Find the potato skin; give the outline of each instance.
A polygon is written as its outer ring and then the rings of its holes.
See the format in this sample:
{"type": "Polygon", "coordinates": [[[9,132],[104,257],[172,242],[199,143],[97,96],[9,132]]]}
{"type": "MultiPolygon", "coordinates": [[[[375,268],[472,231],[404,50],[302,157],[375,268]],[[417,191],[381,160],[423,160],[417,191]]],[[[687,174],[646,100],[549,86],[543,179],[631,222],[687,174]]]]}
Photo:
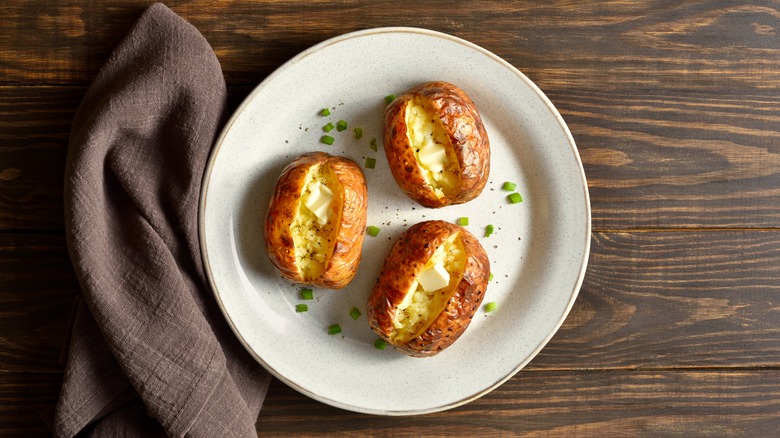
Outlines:
{"type": "Polygon", "coordinates": [[[367,302],[367,313],[369,324],[378,335],[399,351],[410,356],[425,357],[436,355],[457,340],[467,328],[484,298],[490,271],[489,259],[484,249],[475,237],[461,226],[444,221],[434,220],[416,224],[404,232],[392,248],[386,259],[376,284],[367,302]],[[466,253],[467,259],[462,279],[441,313],[435,317],[428,327],[417,336],[404,343],[395,343],[390,337],[396,310],[422,268],[435,251],[451,234],[458,231],[466,253]]]}
{"type": "Polygon", "coordinates": [[[361,168],[350,159],[321,152],[303,154],[286,166],[277,180],[265,221],[265,238],[266,250],[273,265],[278,269],[282,276],[294,282],[332,289],[342,289],[355,277],[362,254],[362,245],[366,231],[367,201],[367,191],[366,182],[361,168]],[[305,178],[310,167],[320,162],[332,169],[343,189],[343,209],[333,253],[323,273],[311,281],[304,281],[296,265],[294,244],[290,229],[298,208],[305,178]]]}
{"type": "Polygon", "coordinates": [[[385,110],[384,147],[392,174],[402,190],[411,198],[426,207],[437,208],[452,204],[464,203],[475,198],[481,193],[487,182],[490,170],[490,146],[488,136],[477,108],[465,92],[454,85],[446,82],[429,82],[410,89],[396,99],[385,110]],[[422,97],[428,101],[440,119],[450,139],[460,166],[460,188],[456,196],[438,198],[424,178],[414,155],[414,151],[407,136],[407,128],[405,116],[407,103],[417,96],[422,97]]]}

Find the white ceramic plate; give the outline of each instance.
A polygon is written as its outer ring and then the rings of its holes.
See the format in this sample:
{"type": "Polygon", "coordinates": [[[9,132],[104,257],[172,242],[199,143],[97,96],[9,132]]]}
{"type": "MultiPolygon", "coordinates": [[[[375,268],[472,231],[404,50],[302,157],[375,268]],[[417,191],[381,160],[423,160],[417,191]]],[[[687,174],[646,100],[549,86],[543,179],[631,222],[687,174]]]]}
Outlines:
{"type": "Polygon", "coordinates": [[[528,78],[499,57],[469,42],[441,33],[415,28],[380,28],[347,34],[318,44],[290,60],[261,83],[235,112],[216,143],[204,179],[199,218],[202,252],[208,276],[224,315],[247,350],[278,379],[312,398],[347,410],[384,415],[420,414],[452,408],[482,396],[514,375],[539,352],[560,326],[574,303],[586,269],[590,239],[590,212],[586,181],[576,147],[566,124],[549,100],[528,78]],[[391,243],[410,225],[428,219],[454,220],[468,216],[469,227],[487,250],[495,277],[487,289],[485,302],[496,301],[499,309],[487,315],[481,308],[465,334],[447,350],[432,358],[408,358],[388,347],[384,352],[373,347],[375,336],[366,322],[365,305],[391,243]],[[301,153],[315,150],[344,155],[363,165],[366,157],[376,157],[376,169],[365,169],[369,193],[368,224],[382,228],[378,237],[366,236],[359,275],[342,291],[315,290],[315,301],[301,301],[298,288],[277,275],[264,251],[262,226],[274,182],[284,166],[301,153]],[[431,79],[449,81],[466,90],[480,110],[492,145],[492,168],[487,188],[477,199],[463,205],[434,210],[421,207],[407,198],[393,180],[383,151],[381,137],[385,97],[431,79]],[[337,142],[330,146],[319,143],[323,124],[345,119],[351,128],[343,132],[331,131],[337,142]],[[506,181],[515,182],[524,202],[510,205],[501,186],[506,181]],[[331,337],[325,328],[338,322],[344,331],[331,337]],[[364,315],[353,321],[348,312],[356,306],[364,315]],[[310,311],[296,314],[295,305],[306,302],[310,311]],[[484,227],[494,224],[496,233],[485,239],[484,227]],[[355,140],[352,127],[363,127],[363,138],[355,140]],[[323,107],[331,107],[331,117],[317,114],[323,107]],[[377,138],[378,153],[369,148],[371,138],[377,138]]]}

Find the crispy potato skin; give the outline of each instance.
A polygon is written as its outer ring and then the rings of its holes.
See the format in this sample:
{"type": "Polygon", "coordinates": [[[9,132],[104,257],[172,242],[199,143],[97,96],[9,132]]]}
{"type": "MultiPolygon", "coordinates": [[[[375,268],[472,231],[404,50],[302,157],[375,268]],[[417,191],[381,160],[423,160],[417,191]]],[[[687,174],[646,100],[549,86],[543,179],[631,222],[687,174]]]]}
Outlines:
{"type": "Polygon", "coordinates": [[[271,199],[264,227],[266,249],[271,261],[284,277],[294,282],[332,289],[340,289],[346,286],[354,277],[361,259],[363,242],[366,230],[367,200],[367,189],[364,176],[359,166],[349,159],[320,152],[303,154],[285,167],[278,179],[271,199]],[[333,253],[323,273],[311,281],[304,281],[296,265],[294,244],[290,229],[297,212],[306,175],[310,167],[320,162],[332,169],[343,189],[343,209],[336,242],[333,253]]]}
{"type": "Polygon", "coordinates": [[[437,208],[452,204],[460,204],[476,198],[482,191],[488,180],[490,168],[490,146],[488,136],[478,110],[466,93],[454,85],[446,82],[429,82],[410,89],[391,103],[385,110],[384,146],[391,172],[402,190],[410,197],[422,205],[431,208],[437,208]],[[451,141],[460,166],[460,189],[457,196],[438,198],[424,178],[414,155],[414,151],[407,136],[406,113],[407,103],[416,96],[420,96],[429,102],[440,119],[451,141]]]}
{"type": "Polygon", "coordinates": [[[425,357],[436,355],[457,340],[467,328],[484,298],[490,272],[489,259],[484,249],[475,237],[464,228],[452,223],[437,220],[418,223],[407,230],[394,245],[386,259],[377,282],[369,298],[367,305],[367,315],[370,326],[377,334],[399,351],[410,356],[425,357]],[[390,338],[396,309],[422,268],[435,251],[451,234],[458,231],[467,256],[463,277],[444,309],[419,335],[404,343],[396,343],[390,338]]]}

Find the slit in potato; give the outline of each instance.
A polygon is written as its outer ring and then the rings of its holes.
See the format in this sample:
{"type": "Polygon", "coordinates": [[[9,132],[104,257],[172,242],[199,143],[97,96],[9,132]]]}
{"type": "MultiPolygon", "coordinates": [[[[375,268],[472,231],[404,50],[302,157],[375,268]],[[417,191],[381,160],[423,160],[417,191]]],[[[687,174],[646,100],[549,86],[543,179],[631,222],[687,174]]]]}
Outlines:
{"type": "Polygon", "coordinates": [[[441,121],[427,100],[417,97],[409,100],[405,113],[408,141],[414,150],[414,155],[425,180],[431,187],[438,198],[453,197],[458,195],[460,188],[460,172],[459,163],[450,139],[441,121]]]}
{"type": "Polygon", "coordinates": [[[338,180],[329,167],[321,164],[316,164],[309,169],[304,182],[297,213],[290,227],[294,245],[296,265],[304,281],[310,281],[319,277],[327,267],[335,246],[343,207],[343,200],[340,195],[343,191],[338,180]]]}
{"type": "Polygon", "coordinates": [[[458,233],[452,233],[436,250],[420,271],[403,299],[396,309],[393,321],[393,330],[390,334],[390,338],[396,342],[405,342],[415,337],[426,329],[442,311],[462,279],[466,264],[466,252],[458,233]],[[446,284],[443,288],[432,290],[425,290],[424,283],[435,284],[443,279],[438,273],[431,273],[434,280],[422,281],[422,276],[443,267],[447,274],[446,284]]]}

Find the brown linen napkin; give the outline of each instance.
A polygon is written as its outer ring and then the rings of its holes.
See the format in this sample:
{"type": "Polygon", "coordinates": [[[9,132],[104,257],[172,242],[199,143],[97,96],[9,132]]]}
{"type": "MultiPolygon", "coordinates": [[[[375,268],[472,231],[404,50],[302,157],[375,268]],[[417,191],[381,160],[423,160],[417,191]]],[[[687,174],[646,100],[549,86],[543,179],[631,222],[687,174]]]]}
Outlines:
{"type": "Polygon", "coordinates": [[[82,431],[97,436],[256,436],[254,426],[270,377],[246,352],[230,331],[213,298],[205,278],[199,247],[197,215],[202,176],[214,137],[224,114],[226,92],[220,66],[208,43],[198,31],[162,4],[154,4],[146,11],[99,72],[76,113],[71,133],[65,183],[65,219],[70,255],[85,298],[78,308],[69,347],[65,377],[55,414],[54,431],[57,437],[70,437],[82,431]]]}

